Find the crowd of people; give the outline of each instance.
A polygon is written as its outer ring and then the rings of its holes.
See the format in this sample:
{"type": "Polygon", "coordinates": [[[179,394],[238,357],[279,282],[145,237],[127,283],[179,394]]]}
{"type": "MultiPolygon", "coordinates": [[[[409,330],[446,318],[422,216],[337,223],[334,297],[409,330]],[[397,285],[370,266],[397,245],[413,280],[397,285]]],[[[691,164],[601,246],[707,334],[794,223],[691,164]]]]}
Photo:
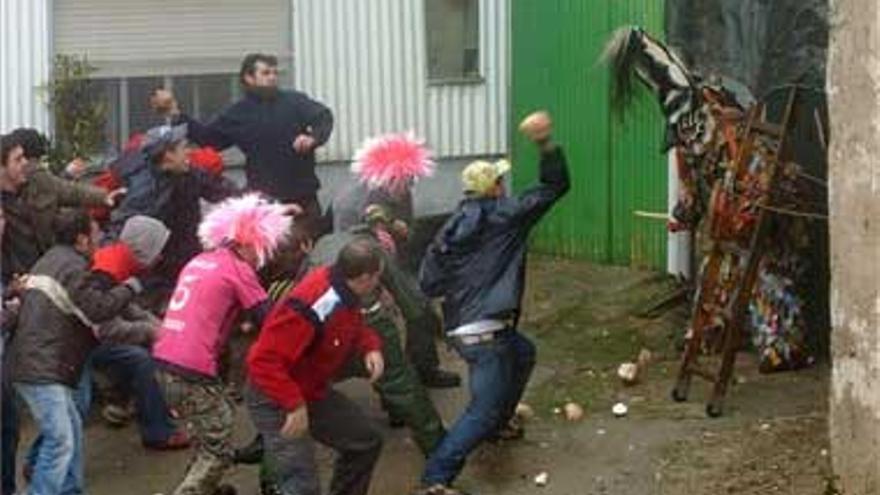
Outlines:
{"type": "Polygon", "coordinates": [[[222,478],[235,463],[259,463],[262,494],[316,495],[321,492],[313,442],[328,446],[338,454],[329,494],[366,495],[382,446],[382,436],[360,407],[333,386],[342,380],[361,376],[371,383],[393,427],[407,427],[427,462],[415,493],[426,495],[461,494],[453,485],[469,453],[485,440],[522,438],[523,430],[514,413],[535,363],[535,347],[518,329],[528,232],[569,188],[567,164],[560,147],[552,141],[550,116],[540,112],[527,117],[520,130],[540,148],[540,183],[515,196],[504,190],[508,162],[475,161],[462,172],[463,199],[427,250],[417,274],[410,269],[408,242],[414,218],[412,192],[415,182],[432,174],[435,165],[424,143],[411,134],[392,134],[368,140],[353,158],[351,181],[324,211],[319,202],[314,152],[328,140],[334,127],[332,110],[303,93],[278,89],[277,59],[267,54],[246,55],[239,71],[244,96],[207,124],[188,116],[171,91],[157,87],[149,102],[164,123],[133,138],[95,181],[53,175],[45,165],[48,140],[34,129],[18,129],[0,138],[2,281],[2,495],[64,495],[85,493],[83,420],[89,415],[96,375],[101,377],[102,416],[113,423],[135,418],[145,449],[193,449],[192,458],[174,495],[207,495],[236,493],[222,478]],[[436,340],[442,336],[468,364],[470,401],[455,423],[445,425],[425,389],[460,386],[461,377],[440,367],[436,340]],[[234,145],[245,154],[246,185],[242,188],[223,176],[219,152],[234,145]],[[258,434],[247,445],[233,445],[239,400],[258,434]],[[27,409],[38,433],[18,466],[20,413],[27,409]],[[247,355],[235,356],[234,334],[248,335],[247,355]]]}

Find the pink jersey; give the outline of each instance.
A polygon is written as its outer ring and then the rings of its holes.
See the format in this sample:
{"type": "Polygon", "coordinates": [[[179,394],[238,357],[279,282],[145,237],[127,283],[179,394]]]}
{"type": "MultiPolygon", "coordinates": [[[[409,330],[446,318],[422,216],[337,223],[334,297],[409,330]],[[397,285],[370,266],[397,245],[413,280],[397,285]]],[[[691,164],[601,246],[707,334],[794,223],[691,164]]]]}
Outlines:
{"type": "Polygon", "coordinates": [[[182,270],[164,318],[158,339],[153,348],[154,358],[206,375],[216,377],[219,357],[229,338],[233,324],[242,309],[250,309],[267,299],[267,294],[260,285],[255,271],[229,249],[222,248],[195,256],[182,270]]]}

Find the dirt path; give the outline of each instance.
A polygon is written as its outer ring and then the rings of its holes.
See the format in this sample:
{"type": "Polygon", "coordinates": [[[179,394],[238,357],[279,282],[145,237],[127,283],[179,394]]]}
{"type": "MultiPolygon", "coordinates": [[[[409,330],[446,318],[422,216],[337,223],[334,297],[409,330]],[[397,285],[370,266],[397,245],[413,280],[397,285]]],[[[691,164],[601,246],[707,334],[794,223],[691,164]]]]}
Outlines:
{"type": "MultiPolygon", "coordinates": [[[[526,399],[538,413],[522,442],[484,446],[470,459],[459,485],[477,494],[618,495],[663,495],[768,494],[825,495],[828,475],[826,408],[827,369],[820,367],[796,373],[759,375],[752,357],[743,355],[737,365],[737,383],[728,399],[727,415],[717,420],[706,419],[702,409],[708,386],[695,382],[690,402],[678,404],[667,399],[675,367],[675,344],[683,312],[677,309],[653,318],[637,317],[639,308],[670,290],[670,282],[651,273],[540,259],[532,267],[524,328],[539,345],[539,365],[526,399]],[[633,358],[643,346],[651,349],[657,357],[642,383],[628,389],[618,384],[613,373],[620,361],[633,358]],[[585,405],[586,418],[571,424],[552,412],[569,399],[585,405]],[[631,407],[627,418],[614,419],[610,406],[620,399],[631,407]],[[535,487],[534,476],[546,471],[549,481],[546,487],[535,487]]],[[[110,429],[94,418],[87,430],[87,475],[89,494],[98,495],[169,493],[187,465],[188,453],[150,453],[141,448],[134,428],[110,429]]],[[[358,400],[384,429],[387,439],[371,492],[376,495],[406,494],[415,485],[422,465],[420,455],[403,430],[388,430],[375,398],[364,382],[350,381],[342,388],[358,400]]],[[[452,421],[466,402],[465,389],[431,392],[445,419],[452,421]]],[[[230,478],[243,494],[257,494],[256,468],[237,468],[230,478]]],[[[244,442],[252,433],[243,410],[237,435],[244,442]]],[[[446,365],[464,371],[461,360],[444,352],[446,365]]],[[[329,452],[322,452],[323,466],[330,466],[329,452]]],[[[21,445],[25,445],[33,432],[27,430],[21,445]]]]}

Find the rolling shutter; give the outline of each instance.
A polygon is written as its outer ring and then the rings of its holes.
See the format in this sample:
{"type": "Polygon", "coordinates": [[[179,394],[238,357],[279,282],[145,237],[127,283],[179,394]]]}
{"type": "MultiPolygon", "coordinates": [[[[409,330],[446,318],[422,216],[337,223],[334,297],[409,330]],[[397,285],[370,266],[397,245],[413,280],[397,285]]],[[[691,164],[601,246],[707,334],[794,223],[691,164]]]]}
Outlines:
{"type": "Polygon", "coordinates": [[[54,49],[56,53],[83,54],[99,69],[98,76],[103,77],[227,73],[236,73],[243,55],[252,51],[277,54],[283,67],[291,56],[291,0],[155,0],[145,1],[123,0],[59,0],[54,2],[54,49]]]}

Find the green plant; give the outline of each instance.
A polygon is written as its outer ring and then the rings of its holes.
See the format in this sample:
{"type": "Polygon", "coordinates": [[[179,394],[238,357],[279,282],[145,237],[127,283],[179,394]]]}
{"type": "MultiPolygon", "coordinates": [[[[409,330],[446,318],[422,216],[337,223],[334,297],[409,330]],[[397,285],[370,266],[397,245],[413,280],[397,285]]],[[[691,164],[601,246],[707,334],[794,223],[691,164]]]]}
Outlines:
{"type": "Polygon", "coordinates": [[[51,81],[48,86],[49,104],[55,119],[55,135],[50,151],[49,162],[54,167],[62,167],[71,160],[78,157],[87,158],[99,152],[103,143],[107,119],[107,105],[100,98],[95,88],[95,81],[90,77],[97,69],[90,64],[85,56],[59,54],[55,57],[51,81]]]}

